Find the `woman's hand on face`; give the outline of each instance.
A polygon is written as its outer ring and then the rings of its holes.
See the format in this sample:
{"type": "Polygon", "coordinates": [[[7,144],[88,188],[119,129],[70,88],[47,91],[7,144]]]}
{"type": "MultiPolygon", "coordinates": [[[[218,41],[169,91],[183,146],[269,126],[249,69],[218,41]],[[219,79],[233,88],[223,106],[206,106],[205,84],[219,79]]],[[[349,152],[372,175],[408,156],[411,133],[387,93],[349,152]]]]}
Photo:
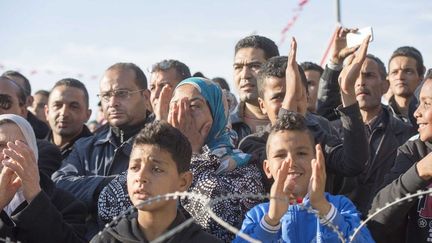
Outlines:
{"type": "Polygon", "coordinates": [[[4,166],[10,169],[18,176],[21,181],[24,197],[29,204],[34,198],[41,190],[39,183],[40,179],[39,175],[39,171],[36,159],[33,153],[28,145],[23,142],[17,140],[15,143],[9,142],[7,144],[8,148],[4,149],[3,153],[11,159],[4,162],[4,166]]]}
{"type": "Polygon", "coordinates": [[[0,209],[2,209],[7,205],[8,205],[13,198],[17,191],[21,185],[21,181],[15,173],[15,172],[7,167],[2,167],[2,169],[0,173],[0,209]]]}
{"type": "Polygon", "coordinates": [[[199,153],[204,144],[207,135],[211,128],[211,124],[207,123],[200,128],[198,127],[194,118],[190,107],[190,103],[187,97],[180,99],[180,102],[175,102],[171,104],[170,111],[168,115],[168,122],[174,127],[180,130],[188,139],[191,144],[193,153],[199,153]]]}

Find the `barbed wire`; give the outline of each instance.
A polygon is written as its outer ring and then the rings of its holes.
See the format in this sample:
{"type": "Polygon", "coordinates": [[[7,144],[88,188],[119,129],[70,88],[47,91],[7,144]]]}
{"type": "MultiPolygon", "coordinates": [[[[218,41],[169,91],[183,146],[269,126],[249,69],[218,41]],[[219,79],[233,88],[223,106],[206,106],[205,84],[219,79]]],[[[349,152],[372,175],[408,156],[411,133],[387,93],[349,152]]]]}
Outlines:
{"type": "Polygon", "coordinates": [[[431,189],[425,190],[419,190],[415,193],[413,194],[409,193],[404,196],[405,197],[400,198],[396,198],[395,201],[391,202],[387,202],[384,207],[380,208],[377,208],[375,212],[373,214],[369,214],[366,220],[362,221],[360,225],[356,228],[354,232],[350,237],[350,243],[354,240],[361,228],[365,226],[370,220],[383,211],[397,204],[407,200],[412,200],[415,198],[421,199],[424,195],[428,194],[432,196],[432,187],[431,189]]]}
{"type": "MultiPolygon", "coordinates": [[[[272,197],[268,194],[258,194],[248,193],[244,194],[234,193],[221,196],[214,198],[210,198],[202,194],[190,192],[175,192],[149,198],[143,201],[139,204],[135,206],[132,206],[115,217],[114,217],[112,221],[106,224],[104,228],[97,234],[102,234],[103,231],[118,224],[121,219],[133,213],[138,209],[146,205],[161,201],[183,199],[195,200],[204,205],[206,210],[201,213],[203,214],[207,212],[212,219],[232,233],[250,242],[262,242],[242,232],[237,228],[224,221],[213,212],[212,206],[221,201],[228,200],[255,199],[263,200],[268,199],[274,199],[288,202],[292,205],[297,205],[308,212],[314,215],[319,219],[324,219],[315,209],[302,203],[292,202],[287,198],[272,197]]],[[[395,201],[386,203],[384,207],[378,209],[372,214],[368,215],[367,219],[361,222],[359,226],[354,229],[354,233],[346,239],[338,227],[330,222],[326,225],[336,233],[341,242],[353,242],[355,238],[363,227],[378,214],[391,207],[406,200],[412,200],[416,198],[421,199],[423,196],[428,194],[432,196],[432,188],[428,190],[420,190],[413,194],[408,193],[403,198],[396,198],[395,201]]],[[[163,242],[179,232],[180,232],[196,221],[193,216],[172,229],[152,241],[152,243],[158,243],[163,242]]],[[[2,238],[0,236],[0,242],[11,243],[20,243],[20,241],[12,241],[10,237],[2,238]]]]}

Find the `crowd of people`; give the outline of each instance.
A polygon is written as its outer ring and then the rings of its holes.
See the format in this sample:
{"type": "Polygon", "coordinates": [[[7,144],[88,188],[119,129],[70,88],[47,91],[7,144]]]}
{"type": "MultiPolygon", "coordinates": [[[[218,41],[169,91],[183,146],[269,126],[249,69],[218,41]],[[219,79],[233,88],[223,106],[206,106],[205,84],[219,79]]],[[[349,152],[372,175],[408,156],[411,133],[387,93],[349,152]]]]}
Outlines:
{"type": "Polygon", "coordinates": [[[432,72],[426,72],[421,52],[410,46],[397,47],[388,60],[387,67],[380,58],[368,52],[369,36],[358,46],[347,48],[346,35],[357,30],[337,27],[331,57],[323,68],[312,61],[297,63],[297,52],[305,48],[293,38],[288,56],[281,56],[277,46],[270,38],[257,35],[246,36],[235,44],[233,64],[235,91],[231,90],[225,79],[218,77],[210,79],[199,73],[191,74],[189,66],[179,60],[167,59],[154,64],[148,80],[141,68],[133,63],[116,63],[106,69],[99,84],[97,120],[90,121],[89,94],[82,81],[71,78],[60,79],[49,91],[40,90],[32,94],[30,81],[21,73],[11,70],[0,75],[0,240],[28,242],[150,242],[166,235],[165,242],[246,242],[248,236],[263,242],[339,242],[343,240],[357,242],[432,242],[432,196],[428,195],[401,202],[371,218],[354,238],[349,238],[369,214],[408,194],[430,189],[432,182],[432,72]],[[212,213],[241,231],[236,235],[215,221],[202,201],[186,197],[145,203],[149,198],[174,192],[190,192],[212,200],[228,195],[270,195],[267,199],[248,196],[218,200],[212,204],[212,213]],[[185,223],[190,219],[194,220],[174,234],[165,234],[185,223]]]}

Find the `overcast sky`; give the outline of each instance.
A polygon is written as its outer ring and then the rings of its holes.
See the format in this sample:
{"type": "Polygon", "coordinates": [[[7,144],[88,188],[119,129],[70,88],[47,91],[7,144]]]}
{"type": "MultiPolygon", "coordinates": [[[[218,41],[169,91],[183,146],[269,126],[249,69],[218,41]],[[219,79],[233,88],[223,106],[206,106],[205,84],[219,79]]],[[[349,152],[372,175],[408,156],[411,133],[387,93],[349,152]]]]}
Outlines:
{"type": "MultiPolygon", "coordinates": [[[[90,101],[93,109],[97,102],[98,83],[102,73],[111,64],[122,61],[133,62],[140,66],[147,74],[152,64],[163,59],[177,59],[187,64],[192,72],[201,71],[208,77],[222,76],[228,80],[232,88],[232,65],[234,46],[239,39],[253,33],[266,36],[278,43],[281,38],[281,31],[294,15],[299,0],[274,1],[250,0],[246,1],[234,0],[203,1],[193,0],[163,1],[109,1],[105,0],[47,1],[31,1],[15,0],[0,2],[1,23],[0,72],[9,69],[18,69],[31,80],[33,91],[41,89],[50,89],[55,82],[64,77],[78,78],[86,84],[90,93],[90,101]]],[[[369,52],[381,58],[386,64],[392,51],[401,45],[412,45],[422,52],[427,68],[432,66],[431,53],[432,0],[425,0],[345,1],[341,0],[342,24],[348,27],[359,27],[372,26],[375,40],[371,43],[369,52]]],[[[300,13],[299,17],[287,34],[287,38],[295,36],[298,42],[298,61],[313,61],[319,63],[328,44],[336,25],[335,0],[309,0],[300,13]]],[[[279,46],[281,54],[286,55],[289,43],[288,40],[279,46]]]]}

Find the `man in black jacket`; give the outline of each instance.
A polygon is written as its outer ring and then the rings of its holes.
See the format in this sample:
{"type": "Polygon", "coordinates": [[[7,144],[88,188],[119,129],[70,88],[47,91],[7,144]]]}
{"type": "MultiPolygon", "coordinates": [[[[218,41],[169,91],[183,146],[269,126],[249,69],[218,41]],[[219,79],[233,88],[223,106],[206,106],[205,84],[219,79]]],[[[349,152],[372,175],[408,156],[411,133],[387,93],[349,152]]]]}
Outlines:
{"type": "MultiPolygon", "coordinates": [[[[364,171],[358,176],[354,178],[344,178],[341,188],[338,193],[347,195],[353,202],[361,213],[363,218],[366,216],[376,192],[383,182],[384,176],[390,170],[394,163],[398,147],[404,143],[413,135],[414,131],[410,125],[401,121],[393,116],[389,109],[381,104],[381,96],[387,90],[386,71],[384,64],[380,59],[368,53],[362,66],[360,75],[357,79],[355,86],[355,90],[356,98],[359,104],[361,116],[365,125],[364,127],[369,143],[369,158],[364,171]]],[[[342,129],[339,119],[332,123],[341,131],[342,129]]],[[[329,93],[334,92],[329,89],[329,93]]],[[[328,107],[332,106],[329,103],[328,107]]]]}
{"type": "MultiPolygon", "coordinates": [[[[91,111],[89,108],[89,97],[85,85],[78,80],[70,78],[57,81],[50,93],[47,106],[45,108],[46,116],[51,128],[51,130],[46,139],[57,146],[61,150],[62,160],[66,158],[72,150],[75,142],[81,138],[91,136],[92,134],[85,124],[91,115],[91,111]]],[[[60,160],[57,168],[54,168],[53,172],[57,170],[60,166],[60,160]]]]}
{"type": "Polygon", "coordinates": [[[100,91],[99,95],[102,105],[102,109],[107,120],[108,124],[96,134],[87,138],[83,138],[76,142],[72,151],[67,158],[63,160],[60,169],[53,174],[52,178],[58,187],[70,192],[85,203],[93,217],[89,222],[87,238],[91,238],[97,231],[96,222],[97,200],[100,192],[115,176],[127,169],[133,140],[135,136],[152,118],[148,113],[145,107],[149,98],[149,94],[146,77],[141,69],[133,63],[117,63],[108,68],[100,82],[100,91]]]}

